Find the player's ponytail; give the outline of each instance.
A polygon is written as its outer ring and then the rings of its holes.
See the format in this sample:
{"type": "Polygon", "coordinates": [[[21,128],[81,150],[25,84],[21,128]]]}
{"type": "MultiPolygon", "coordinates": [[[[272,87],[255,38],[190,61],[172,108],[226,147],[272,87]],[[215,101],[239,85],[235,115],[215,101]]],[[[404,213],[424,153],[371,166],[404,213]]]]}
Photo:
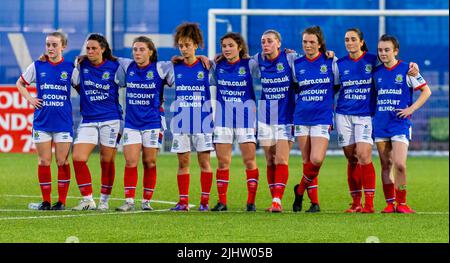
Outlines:
{"type": "Polygon", "coordinates": [[[104,51],[102,55],[103,59],[107,59],[112,61],[116,61],[118,59],[112,55],[112,51],[109,44],[104,36],[98,33],[93,33],[91,34],[90,34],[87,40],[93,40],[98,42],[103,49],[104,47],[104,51]]]}
{"type": "Polygon", "coordinates": [[[307,27],[302,33],[302,37],[305,34],[315,35],[316,36],[318,40],[318,44],[320,45],[319,51],[323,54],[326,54],[327,49],[326,48],[325,37],[324,39],[323,33],[320,27],[318,26],[307,27]]]}
{"type": "Polygon", "coordinates": [[[379,42],[383,41],[384,42],[391,42],[393,44],[394,50],[394,51],[397,50],[397,56],[394,58],[398,59],[398,55],[400,47],[399,42],[396,37],[386,34],[384,34],[380,37],[379,42]]]}
{"type": "Polygon", "coordinates": [[[230,32],[221,37],[220,42],[222,43],[224,39],[229,38],[233,39],[236,43],[238,47],[238,50],[240,47],[239,56],[240,58],[247,57],[248,55],[248,48],[246,43],[243,37],[239,33],[235,32],[230,32]]]}
{"type": "Polygon", "coordinates": [[[133,41],[133,45],[137,42],[141,42],[146,44],[148,48],[152,51],[152,55],[150,57],[150,62],[157,62],[157,50],[154,43],[149,37],[143,36],[138,36],[140,37],[136,37],[133,41]]]}
{"type": "Polygon", "coordinates": [[[368,47],[367,47],[365,39],[364,41],[364,36],[362,31],[358,28],[350,28],[345,32],[347,32],[351,31],[356,33],[358,36],[360,41],[363,41],[363,45],[361,47],[361,51],[366,52],[364,51],[368,51],[368,47]]]}

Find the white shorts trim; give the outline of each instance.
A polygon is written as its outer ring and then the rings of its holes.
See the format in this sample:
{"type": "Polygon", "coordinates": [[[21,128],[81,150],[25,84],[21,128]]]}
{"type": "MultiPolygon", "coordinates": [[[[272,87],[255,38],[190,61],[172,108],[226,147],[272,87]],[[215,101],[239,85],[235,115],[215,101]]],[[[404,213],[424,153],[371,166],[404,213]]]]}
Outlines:
{"type": "Polygon", "coordinates": [[[370,116],[357,116],[338,114],[338,112],[335,116],[335,120],[338,137],[338,146],[343,147],[357,143],[361,142],[366,143],[373,145],[372,132],[372,120],[370,116]]]}
{"type": "Polygon", "coordinates": [[[93,144],[97,145],[100,142],[101,145],[114,148],[117,147],[119,136],[122,132],[121,131],[122,124],[120,120],[113,120],[109,121],[101,122],[81,123],[80,124],[77,130],[77,135],[74,144],[85,143],[93,144]]]}
{"type": "Polygon", "coordinates": [[[293,124],[277,125],[269,125],[262,122],[258,122],[258,140],[261,146],[271,146],[275,145],[278,140],[286,140],[294,142],[295,138],[293,132],[293,124]]]}
{"type": "Polygon", "coordinates": [[[378,142],[395,141],[402,142],[409,146],[409,141],[406,135],[402,134],[403,135],[396,135],[389,138],[390,137],[376,137],[375,140],[376,144],[378,142]]]}
{"type": "Polygon", "coordinates": [[[140,144],[144,147],[149,148],[161,148],[162,145],[163,133],[162,129],[138,130],[128,128],[124,128],[122,140],[123,145],[140,144]]]}
{"type": "Polygon", "coordinates": [[[32,138],[34,143],[42,143],[50,141],[52,141],[55,143],[62,143],[66,142],[71,143],[73,140],[72,135],[71,137],[70,132],[50,132],[34,130],[32,132],[32,138]]]}
{"type": "Polygon", "coordinates": [[[173,134],[173,138],[171,152],[178,153],[182,153],[189,152],[194,150],[200,152],[213,151],[214,149],[212,141],[212,133],[206,133],[204,134],[173,134]]]}
{"type": "Polygon", "coordinates": [[[318,137],[322,137],[327,139],[328,141],[330,138],[330,134],[329,136],[330,130],[330,125],[323,125],[318,125],[309,126],[303,125],[295,125],[295,136],[303,136],[318,137]]]}
{"type": "Polygon", "coordinates": [[[248,142],[256,143],[256,137],[255,132],[257,131],[253,128],[237,128],[219,127],[215,127],[214,129],[213,140],[214,143],[218,143],[231,144],[235,141],[240,144],[243,143],[250,143],[248,142]]]}

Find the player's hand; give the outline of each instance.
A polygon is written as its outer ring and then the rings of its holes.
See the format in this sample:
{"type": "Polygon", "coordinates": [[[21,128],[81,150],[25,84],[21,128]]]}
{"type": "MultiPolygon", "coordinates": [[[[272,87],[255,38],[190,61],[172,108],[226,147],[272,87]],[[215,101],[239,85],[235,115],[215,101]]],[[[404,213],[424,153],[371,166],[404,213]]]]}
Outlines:
{"type": "Polygon", "coordinates": [[[172,55],[171,62],[174,64],[176,64],[181,62],[185,59],[181,56],[175,56],[177,55],[173,56],[172,55]]]}
{"type": "Polygon", "coordinates": [[[208,70],[211,68],[211,64],[209,58],[203,55],[200,55],[196,57],[199,58],[201,61],[204,67],[208,70]]]}
{"type": "Polygon", "coordinates": [[[41,54],[39,58],[37,59],[42,62],[46,62],[48,60],[48,56],[45,54],[41,54]]]}
{"type": "Polygon", "coordinates": [[[410,62],[409,65],[409,69],[407,73],[409,75],[414,77],[418,75],[419,73],[419,69],[418,64],[414,63],[415,62],[410,62]]]}
{"type": "Polygon", "coordinates": [[[414,110],[412,107],[407,107],[409,108],[401,109],[396,109],[397,113],[396,115],[400,118],[406,118],[411,115],[413,114],[414,110]]]}
{"type": "Polygon", "coordinates": [[[33,97],[31,97],[28,99],[27,100],[34,108],[38,109],[42,108],[42,99],[37,98],[33,97]]]}
{"type": "Polygon", "coordinates": [[[329,58],[333,58],[335,56],[335,52],[331,50],[327,50],[325,54],[326,57],[329,58]]]}
{"type": "Polygon", "coordinates": [[[226,58],[221,54],[217,54],[214,59],[215,63],[218,63],[222,60],[226,58]]]}
{"type": "Polygon", "coordinates": [[[292,49],[284,48],[284,52],[288,54],[291,53],[296,53],[296,51],[292,49]]]}
{"type": "Polygon", "coordinates": [[[86,58],[87,60],[87,55],[80,55],[82,56],[77,56],[75,62],[76,60],[76,64],[81,64],[86,58]]]}

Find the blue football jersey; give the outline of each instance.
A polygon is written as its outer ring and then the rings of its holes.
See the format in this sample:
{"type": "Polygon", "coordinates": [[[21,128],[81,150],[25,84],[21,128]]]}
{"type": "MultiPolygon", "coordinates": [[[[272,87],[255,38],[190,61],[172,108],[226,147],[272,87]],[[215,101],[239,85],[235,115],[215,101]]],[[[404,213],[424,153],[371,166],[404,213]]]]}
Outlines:
{"type": "Polygon", "coordinates": [[[293,113],[295,106],[295,88],[292,76],[292,68],[290,64],[286,53],[282,51],[279,56],[272,60],[267,59],[263,59],[262,54],[257,57],[260,70],[260,78],[262,87],[261,98],[258,109],[258,121],[271,125],[282,124],[293,124],[293,113]]]}
{"type": "Polygon", "coordinates": [[[175,101],[171,108],[174,113],[172,120],[172,133],[179,133],[193,134],[202,133],[213,133],[212,109],[209,79],[209,72],[202,64],[198,58],[192,65],[188,65],[183,62],[179,63],[173,65],[173,77],[175,88],[175,101]]]}
{"type": "Polygon", "coordinates": [[[333,125],[333,114],[334,92],[333,87],[337,81],[337,68],[334,66],[336,59],[326,58],[323,54],[319,54],[317,57],[311,60],[304,56],[295,60],[294,65],[295,74],[299,87],[299,93],[296,100],[294,118],[294,124],[311,126],[316,125],[333,125]]]}
{"type": "Polygon", "coordinates": [[[27,71],[22,75],[22,79],[28,84],[36,81],[37,98],[42,99],[42,108],[34,110],[33,129],[36,130],[50,132],[69,132],[73,134],[72,106],[70,97],[72,84],[72,76],[75,70],[72,62],[68,62],[63,59],[57,63],[36,61],[28,67],[27,71]]]}
{"type": "Polygon", "coordinates": [[[240,128],[255,128],[256,120],[256,110],[255,95],[253,87],[253,83],[249,65],[250,59],[241,59],[233,64],[225,60],[220,61],[216,66],[214,71],[217,90],[217,103],[215,115],[215,125],[219,127],[240,128]]]}
{"type": "Polygon", "coordinates": [[[143,68],[139,67],[134,61],[127,68],[125,77],[126,89],[126,103],[125,128],[144,130],[161,128],[160,110],[162,93],[163,93],[163,80],[159,74],[157,68],[157,62],[151,63],[143,68]]]}
{"type": "Polygon", "coordinates": [[[79,66],[80,70],[80,104],[82,119],[82,123],[96,122],[100,122],[112,120],[122,120],[122,109],[119,103],[119,95],[118,91],[119,87],[116,81],[116,73],[119,68],[119,63],[115,61],[106,60],[99,65],[93,65],[88,59],[83,60],[79,66]]]}
{"type": "Polygon", "coordinates": [[[339,74],[340,87],[338,97],[336,109],[336,113],[347,115],[362,116],[371,116],[373,113],[374,93],[372,79],[372,72],[375,68],[377,64],[377,56],[366,52],[364,52],[359,58],[353,59],[348,55],[338,60],[337,62],[339,74]]]}
{"type": "Polygon", "coordinates": [[[409,139],[411,139],[410,132],[411,122],[410,118],[401,118],[397,116],[398,109],[404,109],[410,106],[413,102],[413,89],[419,89],[427,84],[420,74],[415,77],[408,76],[409,64],[401,61],[399,61],[396,65],[391,68],[388,68],[383,65],[380,65],[375,68],[373,75],[373,80],[375,85],[376,95],[376,106],[373,121],[373,135],[377,138],[389,138],[396,135],[404,135],[409,139]]]}

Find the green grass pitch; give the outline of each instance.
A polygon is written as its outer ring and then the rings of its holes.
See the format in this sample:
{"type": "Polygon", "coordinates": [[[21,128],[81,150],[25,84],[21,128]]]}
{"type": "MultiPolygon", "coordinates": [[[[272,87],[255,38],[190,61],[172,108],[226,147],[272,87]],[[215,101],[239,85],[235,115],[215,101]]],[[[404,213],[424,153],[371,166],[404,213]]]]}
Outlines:
{"type": "MultiPolygon", "coordinates": [[[[110,212],[34,211],[27,208],[28,203],[41,201],[37,177],[37,157],[33,154],[0,154],[0,242],[65,242],[68,237],[75,236],[81,243],[90,242],[202,243],[228,242],[275,243],[281,242],[296,243],[312,242],[317,243],[327,242],[362,243],[370,236],[376,236],[381,243],[414,242],[449,242],[449,157],[408,157],[408,202],[418,213],[413,215],[391,214],[386,215],[379,213],[384,206],[379,163],[375,155],[374,159],[377,175],[377,183],[375,203],[376,214],[343,214],[350,201],[346,179],[346,160],[342,157],[327,156],[319,176],[319,196],[322,212],[316,214],[292,213],[293,187],[300,180],[301,156],[292,156],[290,162],[290,175],[283,202],[284,212],[280,214],[271,214],[264,211],[271,203],[265,172],[265,162],[262,156],[257,157],[260,175],[256,204],[258,212],[254,213],[245,212],[246,192],[245,172],[240,156],[233,157],[228,195],[229,212],[197,212],[200,195],[199,171],[195,155],[191,159],[190,203],[195,206],[188,212],[171,212],[167,210],[179,199],[176,181],[177,160],[174,154],[159,155],[157,163],[158,178],[152,206],[157,211],[143,212],[138,209],[130,213],[118,213],[113,209],[123,203],[123,179],[124,159],[122,154],[118,154],[116,160],[116,178],[112,196],[114,200],[110,201],[110,212]]],[[[88,162],[93,177],[94,195],[98,199],[100,190],[100,167],[98,154],[93,154],[88,162]]],[[[72,207],[78,203],[80,194],[77,188],[72,166],[72,176],[67,207],[72,207]]],[[[54,163],[52,167],[53,187],[53,200],[57,199],[56,168],[54,163]]],[[[217,188],[213,181],[210,206],[214,206],[217,201],[217,188]]],[[[140,164],[137,198],[142,196],[142,168],[140,164]]],[[[214,170],[218,161],[212,156],[212,165],[214,170]]],[[[309,206],[307,197],[303,208],[309,206]]]]}

